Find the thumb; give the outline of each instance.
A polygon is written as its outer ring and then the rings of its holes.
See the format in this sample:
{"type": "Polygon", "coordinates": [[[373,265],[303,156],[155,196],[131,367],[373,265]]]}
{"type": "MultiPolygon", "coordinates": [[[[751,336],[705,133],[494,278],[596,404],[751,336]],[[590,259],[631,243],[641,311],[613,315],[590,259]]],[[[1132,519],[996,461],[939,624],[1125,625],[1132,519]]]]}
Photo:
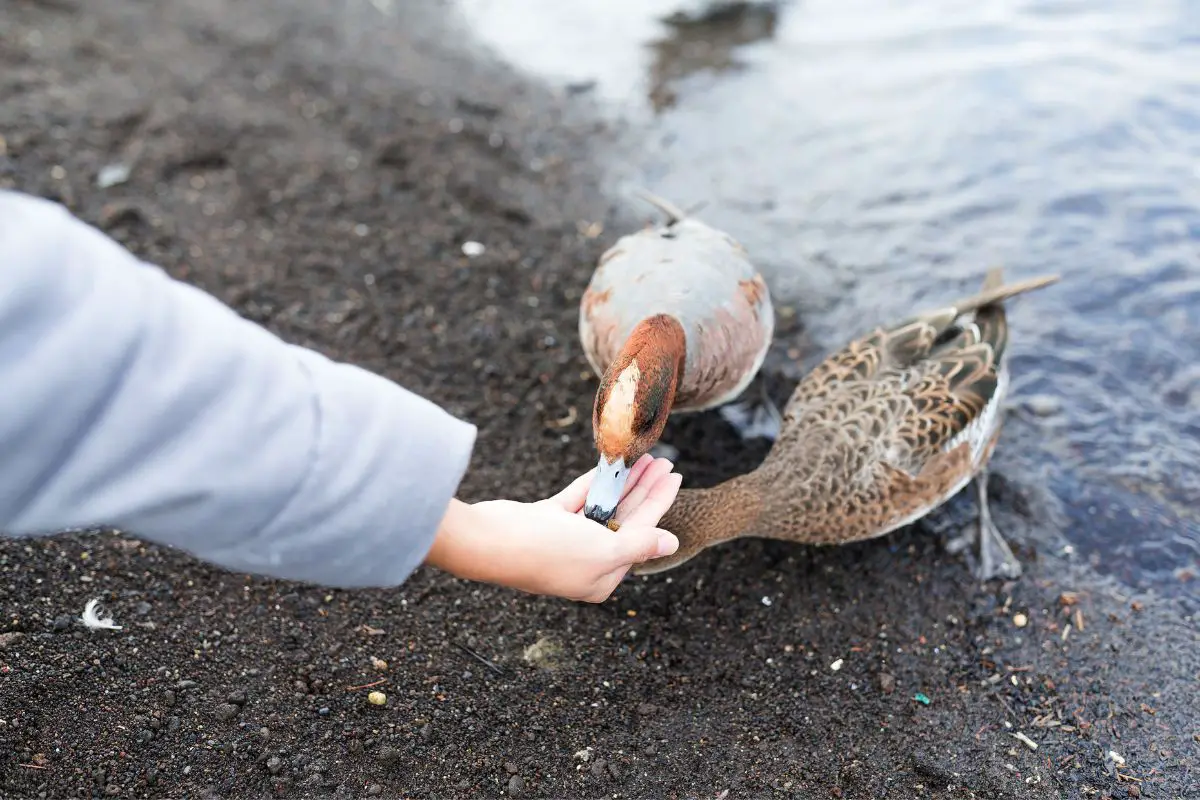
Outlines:
{"type": "Polygon", "coordinates": [[[619,542],[618,556],[621,564],[638,564],[651,559],[667,556],[676,552],[679,546],[678,538],[669,531],[656,528],[643,528],[631,529],[622,527],[616,535],[619,542]]]}

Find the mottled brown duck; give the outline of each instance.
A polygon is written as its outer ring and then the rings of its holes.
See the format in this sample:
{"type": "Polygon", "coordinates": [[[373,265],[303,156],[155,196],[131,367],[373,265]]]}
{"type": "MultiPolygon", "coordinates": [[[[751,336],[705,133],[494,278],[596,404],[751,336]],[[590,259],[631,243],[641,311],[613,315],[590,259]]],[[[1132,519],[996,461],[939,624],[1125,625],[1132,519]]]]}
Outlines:
{"type": "Polygon", "coordinates": [[[1056,283],[1058,276],[1039,277],[1005,286],[999,269],[990,271],[979,294],[887,328],[878,328],[829,356],[799,383],[784,410],[781,432],[759,468],[707,489],[684,489],[660,524],[677,535],[681,543],[675,554],[634,567],[635,574],[651,574],[676,567],[709,547],[748,536],[819,545],[837,545],[883,536],[926,515],[973,482],[977,488],[978,520],[951,547],[955,552],[975,543],[978,557],[972,569],[980,580],[1021,575],[1021,565],[991,520],[986,493],[986,467],[1002,427],[1002,406],[1010,380],[1006,358],[1009,336],[1004,300],[1056,283]]]}

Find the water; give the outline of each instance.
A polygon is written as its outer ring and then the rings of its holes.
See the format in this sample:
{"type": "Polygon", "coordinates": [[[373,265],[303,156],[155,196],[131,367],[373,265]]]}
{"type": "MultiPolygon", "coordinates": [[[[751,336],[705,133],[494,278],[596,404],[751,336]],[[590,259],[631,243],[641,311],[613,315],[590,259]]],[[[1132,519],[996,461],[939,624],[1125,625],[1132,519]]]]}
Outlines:
{"type": "Polygon", "coordinates": [[[972,290],[988,266],[1002,263],[1012,277],[1059,271],[1064,282],[1012,303],[1014,403],[1040,412],[1012,415],[995,460],[997,470],[1019,485],[1048,489],[1059,508],[1057,530],[1034,535],[1040,548],[1075,553],[1131,585],[1196,596],[1200,540],[1200,4],[1185,2],[895,2],[828,0],[734,7],[704,23],[666,24],[671,12],[702,13],[705,3],[660,0],[458,0],[457,5],[474,37],[522,70],[577,91],[588,89],[605,114],[631,122],[634,134],[613,165],[613,175],[649,186],[684,205],[706,199],[705,219],[734,233],[755,253],[779,303],[796,307],[806,327],[804,366],[874,321],[893,319],[972,290]]]}

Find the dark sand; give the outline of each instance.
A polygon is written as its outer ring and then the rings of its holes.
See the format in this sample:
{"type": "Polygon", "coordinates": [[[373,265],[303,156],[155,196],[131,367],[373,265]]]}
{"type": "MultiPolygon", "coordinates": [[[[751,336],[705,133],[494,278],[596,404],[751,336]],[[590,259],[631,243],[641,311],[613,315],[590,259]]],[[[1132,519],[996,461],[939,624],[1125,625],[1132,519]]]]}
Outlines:
{"type": "MultiPolygon", "coordinates": [[[[0,796],[9,797],[802,797],[1200,797],[1200,651],[1195,623],[1162,600],[1129,597],[1021,547],[1029,576],[1016,584],[978,588],[932,530],[970,517],[969,496],[930,521],[879,541],[830,551],[750,541],[722,547],[669,574],[631,581],[601,607],[538,599],[422,571],[398,591],[345,592],[245,578],[112,534],[0,543],[0,796]],[[102,597],[124,631],[85,632],[76,619],[88,598],[102,597]],[[387,706],[373,706],[356,686],[386,679],[387,706]]],[[[575,338],[576,303],[598,252],[635,218],[604,203],[588,141],[606,136],[564,101],[440,44],[434,20],[382,17],[364,2],[351,20],[321,21],[309,4],[187,1],[169,4],[107,0],[7,0],[0,17],[0,183],[58,199],[135,250],[292,340],[385,373],[480,425],[479,448],[464,491],[469,498],[544,495],[590,464],[588,409],[594,384],[575,338]],[[94,181],[103,165],[131,163],[130,181],[102,191],[94,181]],[[468,261],[459,248],[469,238],[487,244],[486,255],[468,261]],[[582,236],[579,221],[605,223],[598,238],[582,236]]],[[[712,414],[670,427],[688,482],[705,483],[754,465],[763,448],[742,448],[712,414]]],[[[1015,525],[1033,514],[998,473],[992,484],[1003,519],[1015,525]]]]}

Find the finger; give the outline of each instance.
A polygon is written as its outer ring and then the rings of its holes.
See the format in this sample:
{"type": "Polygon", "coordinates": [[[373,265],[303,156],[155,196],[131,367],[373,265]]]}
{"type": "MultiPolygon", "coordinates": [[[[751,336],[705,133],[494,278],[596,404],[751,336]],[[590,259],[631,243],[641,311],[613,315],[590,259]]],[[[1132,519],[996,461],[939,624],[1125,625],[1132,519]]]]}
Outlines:
{"type": "Polygon", "coordinates": [[[631,469],[622,493],[622,500],[640,483],[644,480],[649,469],[657,462],[650,454],[645,454],[636,461],[631,469]]]}
{"type": "Polygon", "coordinates": [[[630,529],[623,526],[616,536],[616,564],[620,567],[628,567],[648,560],[673,554],[678,549],[679,543],[677,537],[668,531],[651,527],[642,527],[630,529]]]}
{"type": "MultiPolygon", "coordinates": [[[[617,510],[616,518],[618,522],[625,524],[638,508],[648,497],[653,486],[673,469],[673,465],[668,459],[655,459],[653,463],[648,466],[640,477],[639,483],[624,497],[617,510]]],[[[650,525],[656,524],[651,521],[650,525]]]]}
{"type": "Polygon", "coordinates": [[[621,524],[637,527],[657,526],[676,499],[682,483],[682,475],[674,472],[660,476],[652,485],[646,487],[647,494],[643,500],[636,505],[630,504],[630,510],[627,517],[621,524]]]}
{"type": "Polygon", "coordinates": [[[593,478],[597,469],[594,467],[586,473],[578,477],[562,490],[550,499],[572,513],[582,510],[593,478]]]}

